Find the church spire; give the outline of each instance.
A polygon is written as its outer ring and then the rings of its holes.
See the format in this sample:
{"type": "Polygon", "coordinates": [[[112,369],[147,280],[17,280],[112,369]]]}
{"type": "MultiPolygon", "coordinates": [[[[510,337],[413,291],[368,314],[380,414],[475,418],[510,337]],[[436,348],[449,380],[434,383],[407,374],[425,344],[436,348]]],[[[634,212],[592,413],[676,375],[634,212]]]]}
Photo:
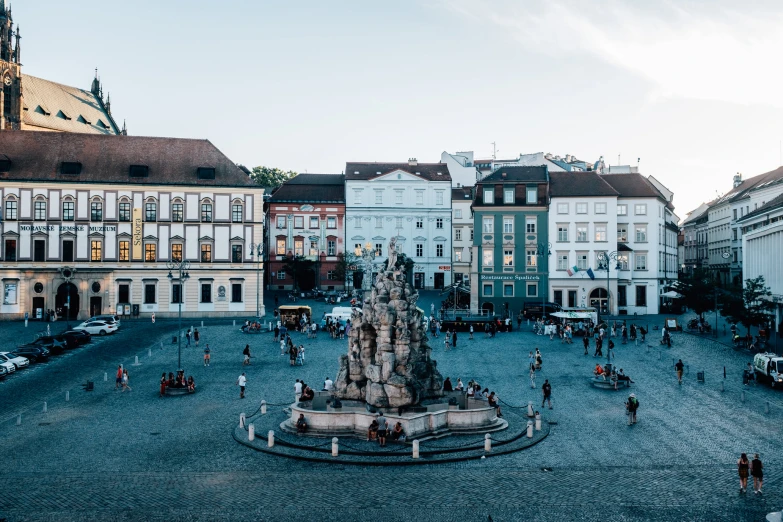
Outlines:
{"type": "Polygon", "coordinates": [[[95,95],[95,96],[99,96],[101,88],[100,83],[98,76],[98,70],[96,66],[95,71],[95,75],[91,88],[91,93],[95,95]]]}
{"type": "Polygon", "coordinates": [[[16,41],[14,55],[14,62],[21,63],[21,59],[20,40],[21,39],[20,32],[20,28],[18,23],[16,27],[15,37],[16,41]]]}
{"type": "Polygon", "coordinates": [[[124,118],[122,129],[120,134],[124,136],[127,136],[127,131],[125,119],[124,118]]]}
{"type": "Polygon", "coordinates": [[[105,104],[106,110],[109,115],[111,114],[111,106],[110,97],[110,93],[111,92],[107,93],[107,98],[105,104]]]}

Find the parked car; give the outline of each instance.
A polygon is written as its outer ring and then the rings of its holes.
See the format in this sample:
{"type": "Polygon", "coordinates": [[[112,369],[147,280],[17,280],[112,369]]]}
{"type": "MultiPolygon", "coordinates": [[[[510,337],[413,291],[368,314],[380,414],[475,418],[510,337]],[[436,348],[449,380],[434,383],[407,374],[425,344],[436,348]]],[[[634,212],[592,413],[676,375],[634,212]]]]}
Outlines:
{"type": "Polygon", "coordinates": [[[85,344],[91,342],[91,335],[85,331],[67,330],[60,334],[63,337],[67,339],[70,338],[74,339],[79,345],[85,344]]]}
{"type": "Polygon", "coordinates": [[[2,370],[2,374],[3,376],[7,375],[16,371],[16,368],[13,363],[8,362],[4,360],[0,362],[0,367],[2,370]]]}
{"type": "Polygon", "coordinates": [[[27,358],[32,363],[40,361],[46,361],[49,359],[50,353],[46,348],[29,345],[27,345],[15,349],[12,353],[15,355],[27,358]]]}
{"type": "Polygon", "coordinates": [[[23,368],[29,366],[29,361],[27,358],[15,355],[10,352],[0,352],[0,360],[12,363],[16,369],[23,368]]]}
{"type": "Polygon", "coordinates": [[[85,321],[86,322],[102,321],[111,324],[115,324],[118,328],[121,326],[120,321],[120,317],[113,315],[97,315],[99,316],[94,316],[85,321]]]}
{"type": "Polygon", "coordinates": [[[23,346],[33,346],[42,347],[47,349],[54,354],[60,354],[66,349],[70,347],[65,340],[58,340],[57,338],[50,336],[43,336],[30,343],[27,343],[23,346]]]}
{"type": "Polygon", "coordinates": [[[93,335],[99,335],[103,336],[108,334],[113,333],[117,330],[117,326],[114,324],[109,324],[103,321],[86,321],[73,328],[75,331],[85,331],[93,335]]]}

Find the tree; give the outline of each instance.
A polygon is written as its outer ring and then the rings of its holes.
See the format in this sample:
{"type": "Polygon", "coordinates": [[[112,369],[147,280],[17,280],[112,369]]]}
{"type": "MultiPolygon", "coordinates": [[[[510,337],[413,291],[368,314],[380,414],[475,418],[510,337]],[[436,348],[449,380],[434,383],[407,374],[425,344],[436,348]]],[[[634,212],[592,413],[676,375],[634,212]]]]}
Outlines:
{"type": "Polygon", "coordinates": [[[774,307],[771,291],[765,284],[764,276],[759,276],[754,279],[745,279],[745,285],[740,292],[726,292],[722,301],[723,305],[721,315],[728,317],[730,321],[740,323],[746,327],[750,336],[750,327],[764,325],[770,320],[769,313],[774,307]]]}
{"type": "Polygon", "coordinates": [[[702,269],[697,269],[690,277],[679,280],[677,284],[677,291],[683,295],[683,304],[695,312],[703,318],[704,313],[714,310],[715,299],[713,294],[716,290],[709,273],[702,269]]]}
{"type": "Polygon", "coordinates": [[[360,264],[359,258],[353,253],[340,253],[338,256],[338,261],[335,266],[334,275],[336,280],[347,282],[354,272],[356,272],[349,267],[360,264]]]}
{"type": "Polygon", "coordinates": [[[293,289],[295,292],[298,288],[298,277],[308,270],[311,270],[314,266],[316,262],[298,254],[297,256],[286,256],[282,261],[286,273],[290,273],[293,278],[293,289]]]}
{"type": "Polygon", "coordinates": [[[250,175],[254,182],[262,187],[274,189],[280,186],[290,179],[296,176],[298,174],[293,171],[284,171],[278,168],[267,167],[263,166],[256,166],[250,175]]]}

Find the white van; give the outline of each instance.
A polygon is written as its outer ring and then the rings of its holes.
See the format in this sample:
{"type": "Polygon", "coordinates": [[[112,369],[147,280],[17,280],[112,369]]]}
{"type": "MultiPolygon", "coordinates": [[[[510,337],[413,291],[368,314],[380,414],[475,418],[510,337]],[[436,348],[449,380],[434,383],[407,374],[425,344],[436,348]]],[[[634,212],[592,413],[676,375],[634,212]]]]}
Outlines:
{"type": "Polygon", "coordinates": [[[768,382],[773,387],[783,387],[783,357],[780,357],[773,353],[764,353],[760,354],[756,354],[754,358],[753,363],[757,381],[762,382],[768,382]]]}

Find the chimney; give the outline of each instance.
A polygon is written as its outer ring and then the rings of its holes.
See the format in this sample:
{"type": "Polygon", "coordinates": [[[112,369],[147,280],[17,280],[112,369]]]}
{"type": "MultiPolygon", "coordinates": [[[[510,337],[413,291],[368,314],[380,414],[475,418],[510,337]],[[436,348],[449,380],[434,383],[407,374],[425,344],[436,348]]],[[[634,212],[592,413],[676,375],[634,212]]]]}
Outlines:
{"type": "Polygon", "coordinates": [[[735,188],[739,186],[742,182],[742,174],[738,172],[733,178],[733,187],[735,188]]]}
{"type": "Polygon", "coordinates": [[[417,166],[418,162],[417,163],[417,158],[409,158],[408,163],[409,166],[417,166]]]}

